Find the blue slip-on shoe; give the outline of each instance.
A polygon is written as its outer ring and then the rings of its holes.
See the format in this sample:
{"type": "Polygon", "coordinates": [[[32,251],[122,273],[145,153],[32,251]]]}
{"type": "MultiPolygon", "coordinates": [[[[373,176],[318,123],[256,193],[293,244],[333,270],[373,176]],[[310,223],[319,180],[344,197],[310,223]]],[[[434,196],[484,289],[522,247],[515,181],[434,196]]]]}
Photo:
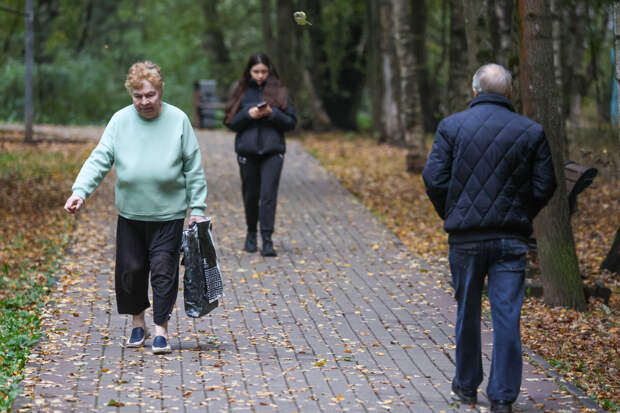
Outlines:
{"type": "Polygon", "coordinates": [[[153,341],[152,346],[152,352],[155,354],[164,354],[169,353],[171,352],[171,348],[166,339],[164,336],[156,336],[153,341]]]}
{"type": "Polygon", "coordinates": [[[144,343],[148,335],[148,331],[141,327],[136,327],[132,329],[130,338],[126,341],[126,347],[134,348],[141,347],[144,343]]]}

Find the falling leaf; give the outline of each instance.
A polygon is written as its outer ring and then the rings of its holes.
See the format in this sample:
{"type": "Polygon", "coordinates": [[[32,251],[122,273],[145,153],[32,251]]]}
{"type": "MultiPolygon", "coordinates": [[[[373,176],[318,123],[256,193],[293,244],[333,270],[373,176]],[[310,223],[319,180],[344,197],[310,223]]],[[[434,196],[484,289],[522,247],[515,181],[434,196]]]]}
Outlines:
{"type": "Polygon", "coordinates": [[[301,11],[298,11],[293,14],[294,19],[297,24],[302,26],[305,25],[311,25],[311,23],[307,20],[307,16],[305,12],[301,11]]]}

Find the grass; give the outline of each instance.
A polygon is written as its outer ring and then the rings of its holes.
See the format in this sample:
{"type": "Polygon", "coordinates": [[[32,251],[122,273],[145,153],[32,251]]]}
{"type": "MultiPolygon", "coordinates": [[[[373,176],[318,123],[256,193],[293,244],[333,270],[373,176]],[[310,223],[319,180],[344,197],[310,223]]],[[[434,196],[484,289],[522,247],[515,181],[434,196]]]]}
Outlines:
{"type": "Polygon", "coordinates": [[[8,411],[20,391],[19,384],[23,377],[23,370],[31,350],[40,338],[40,314],[54,280],[53,275],[71,235],[74,219],[61,209],[70,190],[71,183],[90,148],[83,144],[38,144],[34,146],[0,141],[0,186],[4,189],[0,195],[0,220],[4,223],[0,230],[0,411],[8,411]]]}

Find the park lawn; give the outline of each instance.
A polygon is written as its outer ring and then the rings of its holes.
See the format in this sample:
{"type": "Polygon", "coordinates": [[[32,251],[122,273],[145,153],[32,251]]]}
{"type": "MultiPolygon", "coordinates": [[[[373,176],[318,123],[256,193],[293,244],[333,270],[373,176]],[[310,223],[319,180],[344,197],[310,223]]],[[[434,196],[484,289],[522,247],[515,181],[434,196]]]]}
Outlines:
{"type": "MultiPolygon", "coordinates": [[[[620,181],[600,178],[578,198],[578,210],[572,220],[579,260],[585,283],[604,282],[613,292],[608,306],[599,300],[590,299],[587,312],[582,313],[562,308],[547,308],[540,299],[527,298],[523,308],[522,333],[524,345],[541,355],[565,378],[578,386],[605,409],[616,410],[620,404],[620,394],[618,389],[620,362],[618,355],[618,325],[620,310],[620,277],[599,269],[600,263],[609,249],[618,226],[620,211],[620,181]]],[[[409,249],[429,262],[446,262],[448,249],[447,236],[443,230],[443,224],[426,195],[421,175],[405,173],[405,149],[376,144],[372,139],[350,135],[334,134],[308,135],[301,138],[305,148],[317,158],[323,166],[368,207],[409,249]]]]}
{"type": "Polygon", "coordinates": [[[2,225],[0,229],[0,411],[7,411],[18,393],[23,369],[31,349],[39,338],[40,313],[46,301],[47,294],[54,280],[53,274],[69,240],[76,220],[65,212],[62,207],[79,168],[92,148],[92,144],[48,143],[39,143],[35,145],[27,145],[4,140],[0,137],[0,221],[2,225]]]}

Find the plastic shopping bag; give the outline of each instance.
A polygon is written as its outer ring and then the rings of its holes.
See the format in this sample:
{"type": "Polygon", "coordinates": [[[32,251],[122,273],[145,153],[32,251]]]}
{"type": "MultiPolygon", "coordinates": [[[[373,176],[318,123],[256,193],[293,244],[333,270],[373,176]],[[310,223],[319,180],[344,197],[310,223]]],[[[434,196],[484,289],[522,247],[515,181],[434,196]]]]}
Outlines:
{"type": "Polygon", "coordinates": [[[182,245],[184,256],[182,262],[185,267],[184,282],[184,297],[185,311],[188,316],[196,318],[204,316],[218,306],[218,300],[223,297],[223,286],[221,272],[217,258],[211,230],[212,226],[210,217],[205,221],[193,224],[183,232],[182,245]]]}

